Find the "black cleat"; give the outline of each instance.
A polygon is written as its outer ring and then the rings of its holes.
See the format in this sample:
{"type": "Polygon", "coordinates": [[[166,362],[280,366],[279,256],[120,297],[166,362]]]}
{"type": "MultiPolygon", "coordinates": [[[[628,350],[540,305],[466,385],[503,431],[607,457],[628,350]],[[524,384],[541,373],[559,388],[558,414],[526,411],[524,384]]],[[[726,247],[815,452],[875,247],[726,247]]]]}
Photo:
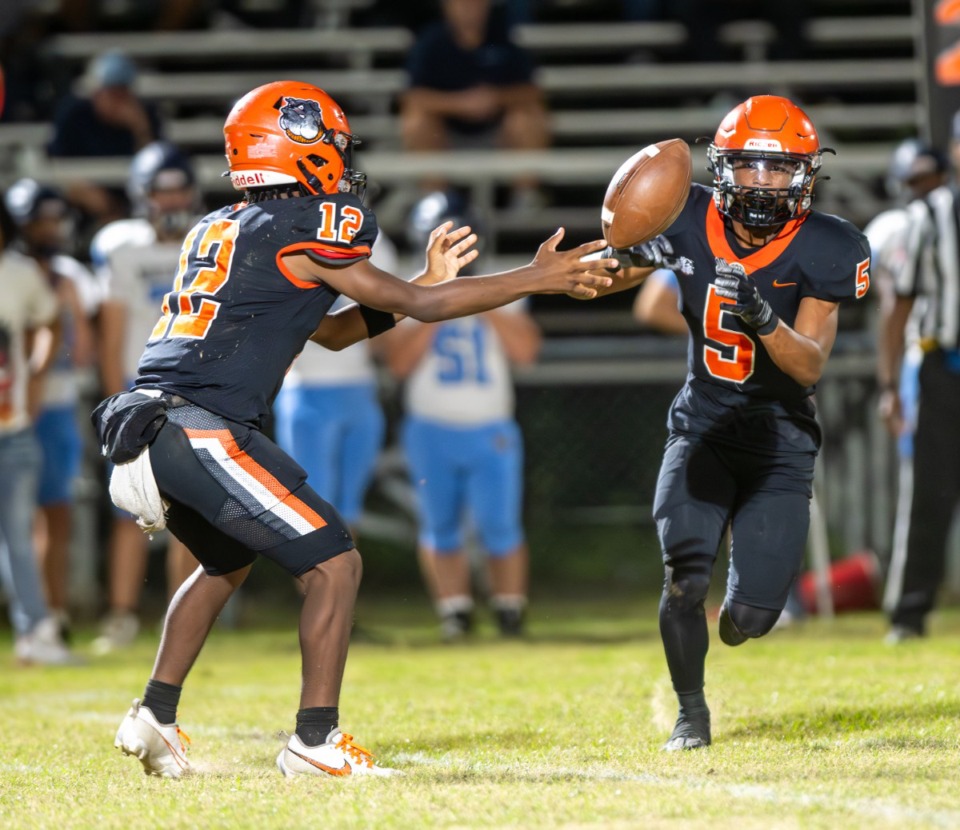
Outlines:
{"type": "Polygon", "coordinates": [[[746,641],[749,638],[741,632],[733,622],[729,614],[726,603],[724,603],[720,609],[719,618],[719,635],[722,642],[729,646],[738,646],[746,641]]]}
{"type": "Polygon", "coordinates": [[[707,706],[685,709],[681,707],[675,726],[669,740],[663,746],[663,751],[677,751],[703,748],[711,745],[710,713],[707,706]]]}
{"type": "Polygon", "coordinates": [[[456,611],[442,616],[440,621],[441,631],[441,636],[444,642],[455,642],[463,639],[469,635],[473,629],[473,615],[471,611],[456,611]]]}
{"type": "Polygon", "coordinates": [[[519,608],[501,608],[496,611],[496,619],[501,636],[507,638],[513,638],[522,637],[524,633],[525,614],[523,610],[519,608]]]}
{"type": "Polygon", "coordinates": [[[887,645],[898,645],[908,641],[918,639],[924,637],[925,633],[922,627],[899,625],[896,624],[891,627],[884,640],[887,645]]]}

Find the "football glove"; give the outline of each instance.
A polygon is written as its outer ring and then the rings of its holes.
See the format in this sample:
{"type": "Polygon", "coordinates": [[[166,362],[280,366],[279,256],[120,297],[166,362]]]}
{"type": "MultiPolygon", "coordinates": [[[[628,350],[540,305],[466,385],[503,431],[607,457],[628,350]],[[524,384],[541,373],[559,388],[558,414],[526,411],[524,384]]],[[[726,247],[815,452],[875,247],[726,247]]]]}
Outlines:
{"type": "Polygon", "coordinates": [[[779,319],[774,313],[769,303],[761,297],[758,289],[753,279],[747,275],[740,262],[728,263],[719,256],[716,260],[716,271],[717,277],[714,282],[717,295],[725,299],[732,300],[733,304],[725,304],[724,310],[736,315],[748,326],[762,335],[770,334],[777,326],[779,319]]]}
{"type": "Polygon", "coordinates": [[[664,267],[668,257],[672,256],[674,252],[671,244],[665,236],[659,235],[644,243],[619,250],[609,246],[601,253],[601,258],[614,258],[618,260],[621,268],[657,268],[664,267]]]}

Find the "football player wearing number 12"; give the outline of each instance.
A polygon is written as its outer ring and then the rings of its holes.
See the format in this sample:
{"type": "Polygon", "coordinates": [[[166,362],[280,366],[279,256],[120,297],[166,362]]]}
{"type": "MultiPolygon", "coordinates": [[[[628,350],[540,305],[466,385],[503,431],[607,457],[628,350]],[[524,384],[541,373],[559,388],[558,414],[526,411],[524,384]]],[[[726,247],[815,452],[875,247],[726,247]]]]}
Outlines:
{"type": "MultiPolygon", "coordinates": [[[[118,729],[115,746],[140,759],[146,773],[176,778],[190,769],[175,716],[182,686],[216,618],[259,554],[271,559],[301,582],[304,596],[299,629],[302,660],[302,683],[296,730],[276,760],[282,773],[343,776],[389,774],[339,728],[339,696],[362,563],[344,519],[308,485],[304,471],[259,430],[288,368],[310,339],[336,349],[391,328],[400,314],[433,321],[482,312],[534,293],[575,293],[586,299],[613,282],[609,274],[591,275],[586,257],[603,249],[602,239],[559,252],[560,230],[543,243],[531,263],[508,273],[451,279],[476,257],[471,230],[443,224],[429,236],[425,271],[409,283],[368,263],[378,224],[359,196],[366,177],[351,168],[351,147],[356,143],[341,108],[320,88],[284,80],[256,88],[235,103],[223,128],[230,176],[244,198],[201,219],[185,237],[176,277],[142,356],[134,389],[103,401],[93,416],[104,450],[115,464],[110,490],[115,502],[141,517],[141,528],[168,526],[202,563],[171,600],[156,661],[142,701],[136,700],[118,729]],[[363,304],[326,314],[341,293],[363,304]]],[[[617,265],[611,258],[600,260],[605,268],[617,265]]]]}
{"type": "Polygon", "coordinates": [[[681,214],[662,236],[638,247],[615,252],[624,270],[613,291],[640,283],[655,267],[668,266],[677,273],[690,339],[687,381],[672,404],[668,419],[669,430],[654,502],[654,515],[666,571],[659,618],[668,667],[679,702],[679,715],[665,750],[695,749],[711,744],[710,715],[703,691],[708,638],[704,604],[723,532],[729,524],[732,538],[726,594],[719,620],[720,639],[731,647],[768,633],[777,621],[805,552],[815,461],[821,441],[812,395],[835,342],[840,302],[864,297],[869,287],[869,247],[866,238],[848,221],[810,209],[823,150],[811,120],[787,98],[756,95],[737,106],[723,120],[708,151],[713,189],[694,183],[681,214]]]}

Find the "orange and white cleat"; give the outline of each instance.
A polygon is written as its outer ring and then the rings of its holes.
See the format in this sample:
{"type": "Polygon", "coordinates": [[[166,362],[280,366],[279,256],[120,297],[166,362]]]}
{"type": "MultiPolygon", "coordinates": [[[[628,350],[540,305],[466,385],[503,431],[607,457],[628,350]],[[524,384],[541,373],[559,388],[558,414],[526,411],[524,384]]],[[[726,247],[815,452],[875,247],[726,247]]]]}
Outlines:
{"type": "Polygon", "coordinates": [[[298,775],[323,775],[335,777],[345,777],[355,775],[369,775],[382,777],[401,774],[398,770],[379,766],[374,762],[374,756],[367,750],[355,744],[351,735],[342,733],[338,727],[328,735],[325,743],[315,746],[306,746],[296,734],[292,735],[287,744],[277,757],[277,767],[287,777],[298,775]]]}
{"type": "Polygon", "coordinates": [[[114,745],[126,755],[132,755],[138,758],[143,766],[145,774],[168,778],[179,778],[192,770],[186,756],[187,746],[190,742],[189,737],[181,731],[177,724],[161,725],[148,707],[142,706],[139,699],[135,699],[117,732],[114,745]]]}

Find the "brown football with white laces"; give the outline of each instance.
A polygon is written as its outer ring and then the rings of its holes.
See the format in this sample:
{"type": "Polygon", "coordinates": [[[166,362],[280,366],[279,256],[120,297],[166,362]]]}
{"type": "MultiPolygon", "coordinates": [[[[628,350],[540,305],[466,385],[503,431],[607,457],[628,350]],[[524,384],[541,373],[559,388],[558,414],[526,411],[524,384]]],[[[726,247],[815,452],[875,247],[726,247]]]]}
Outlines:
{"type": "Polygon", "coordinates": [[[692,171],[690,148],[680,137],[651,144],[639,151],[625,161],[611,179],[605,194],[601,216],[602,231],[605,239],[613,248],[625,248],[643,243],[662,233],[675,221],[685,204],[689,193],[692,171]]]}

